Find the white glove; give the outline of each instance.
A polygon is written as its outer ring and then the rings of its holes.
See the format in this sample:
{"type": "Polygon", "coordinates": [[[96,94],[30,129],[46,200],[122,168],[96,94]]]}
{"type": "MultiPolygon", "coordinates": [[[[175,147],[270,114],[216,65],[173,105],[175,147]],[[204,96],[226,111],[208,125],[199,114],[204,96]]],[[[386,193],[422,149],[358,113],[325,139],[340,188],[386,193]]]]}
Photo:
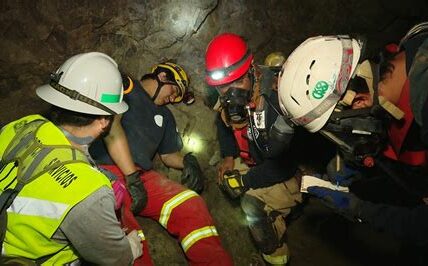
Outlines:
{"type": "Polygon", "coordinates": [[[134,260],[143,255],[143,251],[142,250],[143,246],[142,239],[138,234],[136,230],[134,230],[127,234],[126,236],[130,244],[133,257],[133,261],[134,260]]]}

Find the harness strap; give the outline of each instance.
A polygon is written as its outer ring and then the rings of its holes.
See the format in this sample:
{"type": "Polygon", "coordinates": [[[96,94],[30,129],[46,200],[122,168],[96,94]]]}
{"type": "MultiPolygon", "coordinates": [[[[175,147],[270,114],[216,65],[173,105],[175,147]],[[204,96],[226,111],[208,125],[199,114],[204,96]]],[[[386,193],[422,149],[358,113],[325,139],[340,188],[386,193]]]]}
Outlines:
{"type": "MultiPolygon", "coordinates": [[[[19,131],[16,135],[8,145],[8,147],[6,148],[2,158],[1,161],[6,164],[12,160],[14,158],[15,158],[18,152],[24,150],[24,147],[28,146],[31,140],[34,139],[34,132],[32,132],[30,127],[26,127],[22,126],[19,131]],[[20,138],[21,139],[16,138],[19,134],[20,138]],[[18,142],[17,144],[15,143],[18,142]]],[[[37,129],[47,121],[39,119],[38,119],[30,122],[26,124],[26,126],[31,125],[37,129]]]]}
{"type": "Polygon", "coordinates": [[[238,129],[234,129],[233,131],[235,139],[238,145],[240,158],[241,157],[247,165],[255,165],[254,159],[252,158],[250,154],[248,138],[244,137],[246,136],[248,127],[246,125],[244,128],[238,129]]]}
{"type": "Polygon", "coordinates": [[[94,100],[79,93],[78,91],[74,90],[68,88],[63,86],[56,81],[55,80],[51,80],[49,84],[53,88],[59,92],[71,98],[71,99],[79,101],[87,104],[102,110],[110,114],[111,115],[116,115],[117,113],[111,109],[104,105],[94,100]]]}

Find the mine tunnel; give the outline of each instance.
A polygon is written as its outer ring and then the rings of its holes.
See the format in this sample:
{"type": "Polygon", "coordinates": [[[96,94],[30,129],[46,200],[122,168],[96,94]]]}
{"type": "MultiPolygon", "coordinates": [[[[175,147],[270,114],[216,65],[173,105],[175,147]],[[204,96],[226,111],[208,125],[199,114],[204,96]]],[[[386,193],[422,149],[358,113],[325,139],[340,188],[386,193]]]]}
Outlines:
{"type": "MultiPolygon", "coordinates": [[[[168,61],[183,68],[186,75],[186,90],[191,93],[188,99],[181,93],[163,103],[173,116],[182,154],[191,153],[198,161],[204,177],[201,196],[212,218],[221,245],[230,258],[229,262],[211,263],[202,259],[198,264],[189,257],[183,240],[166,230],[161,217],[138,215],[136,219],[144,234],[153,265],[265,265],[275,265],[268,258],[276,248],[266,248],[273,242],[287,243],[287,257],[277,265],[309,266],[314,265],[427,265],[427,244],[420,245],[367,222],[347,218],[325,205],[319,198],[303,193],[283,223],[287,233],[276,240],[277,227],[270,228],[271,232],[258,232],[263,244],[257,243],[248,225],[252,222],[248,214],[251,210],[243,211],[241,195],[231,198],[218,183],[218,170],[225,154],[220,145],[216,125],[219,113],[214,110],[221,101],[221,87],[207,81],[207,55],[209,46],[215,38],[225,33],[237,36],[245,43],[252,58],[250,64],[266,67],[266,58],[273,52],[284,54],[284,61],[306,39],[317,36],[349,36],[358,40],[361,45],[360,63],[365,59],[380,60],[379,53],[391,44],[397,44],[414,25],[428,20],[428,2],[423,0],[404,1],[390,0],[308,1],[286,0],[249,1],[241,0],[191,0],[187,1],[145,0],[8,1],[2,0],[0,4],[0,107],[0,127],[28,115],[49,113],[51,104],[61,106],[60,100],[47,100],[37,96],[36,89],[52,81],[52,75],[67,59],[78,54],[97,52],[105,54],[115,61],[125,81],[127,76],[139,83],[145,74],[154,72],[157,66],[168,61]]],[[[296,175],[326,175],[326,165],[338,154],[337,144],[318,132],[310,133],[302,127],[296,127],[286,156],[295,164],[296,175]]],[[[350,186],[351,191],[363,200],[410,209],[416,208],[425,203],[404,196],[410,190],[388,166],[386,170],[392,178],[360,181],[350,186]]],[[[163,154],[155,151],[149,167],[178,184],[182,181],[182,170],[166,165],[163,154]]],[[[7,142],[0,142],[0,151],[4,161],[7,142]]],[[[155,116],[146,118],[160,126],[163,122],[155,116]]],[[[284,213],[279,212],[265,219],[276,219],[284,213]]],[[[36,242],[28,242],[29,251],[37,246],[36,242]]],[[[141,132],[134,132],[127,138],[138,138],[141,132]]],[[[166,86],[181,87],[166,80],[166,86]]],[[[54,169],[56,178],[66,178],[54,169]]],[[[418,189],[423,190],[426,181],[422,180],[418,189]]],[[[428,237],[426,227],[419,230],[428,237]]],[[[6,189],[0,178],[2,194],[6,189]]],[[[181,220],[183,226],[193,221],[181,220]]],[[[423,169],[422,174],[428,179],[428,173],[423,169]]],[[[6,234],[5,246],[10,237],[6,234]]],[[[376,156],[384,150],[376,150],[376,156]]],[[[166,154],[169,148],[163,147],[166,154]]]]}

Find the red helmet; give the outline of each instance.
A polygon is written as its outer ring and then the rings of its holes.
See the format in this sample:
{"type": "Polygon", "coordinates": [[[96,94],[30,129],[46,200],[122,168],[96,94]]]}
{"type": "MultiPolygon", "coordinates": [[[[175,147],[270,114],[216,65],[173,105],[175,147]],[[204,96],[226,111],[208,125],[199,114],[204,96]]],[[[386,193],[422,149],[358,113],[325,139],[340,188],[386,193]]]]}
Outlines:
{"type": "Polygon", "coordinates": [[[206,73],[205,78],[208,85],[213,86],[223,85],[234,81],[246,73],[250,67],[253,57],[253,56],[246,43],[240,36],[232,33],[222,33],[224,34],[217,35],[209,44],[207,48],[205,57],[206,73]]]}

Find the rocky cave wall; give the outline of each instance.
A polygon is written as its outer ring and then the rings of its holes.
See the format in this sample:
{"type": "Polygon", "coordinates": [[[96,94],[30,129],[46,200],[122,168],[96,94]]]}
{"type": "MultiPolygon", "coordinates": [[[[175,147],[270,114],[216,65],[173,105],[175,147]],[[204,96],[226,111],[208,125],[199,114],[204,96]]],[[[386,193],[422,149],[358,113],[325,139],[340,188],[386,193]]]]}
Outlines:
{"type": "MultiPolygon", "coordinates": [[[[234,32],[244,36],[255,55],[255,61],[260,64],[271,51],[281,51],[288,54],[307,37],[323,34],[341,34],[350,33],[364,35],[368,40],[367,51],[370,55],[387,43],[398,40],[413,24],[427,19],[428,2],[424,0],[414,1],[379,0],[350,0],[346,1],[332,0],[311,1],[307,0],[177,0],[91,0],[57,1],[49,0],[23,1],[1,0],[0,7],[0,125],[24,115],[43,111],[48,106],[35,96],[36,87],[48,81],[48,77],[66,58],[77,53],[92,51],[100,51],[111,55],[118,63],[122,70],[137,78],[148,72],[154,63],[167,59],[174,59],[186,69],[191,78],[191,84],[197,96],[197,102],[190,106],[179,104],[170,107],[174,113],[187,150],[194,151],[201,158],[202,166],[210,178],[209,184],[214,184],[215,171],[212,166],[218,159],[218,150],[213,122],[213,113],[207,105],[211,103],[208,91],[204,83],[204,53],[208,43],[217,34],[223,32],[234,32]]],[[[218,203],[227,204],[220,199],[218,189],[212,185],[204,195],[216,220],[229,220],[238,214],[228,215],[218,203]]],[[[237,252],[233,258],[240,264],[249,257],[239,253],[241,243],[246,243],[250,240],[226,240],[225,246],[237,252]]],[[[234,227],[235,222],[224,222],[219,229],[236,236],[243,227],[234,227]]],[[[233,206],[227,210],[235,210],[233,206]]],[[[156,244],[151,248],[156,249],[156,244]]]]}
{"type": "MultiPolygon", "coordinates": [[[[397,40],[412,25],[426,18],[428,3],[422,0],[408,1],[367,0],[349,1],[327,0],[318,1],[276,0],[263,1],[253,0],[190,0],[186,1],[158,0],[94,0],[55,1],[51,0],[23,1],[1,0],[0,6],[0,125],[24,115],[45,110],[47,105],[36,97],[34,92],[36,87],[48,81],[48,75],[70,56],[80,52],[99,51],[112,55],[122,70],[137,78],[148,71],[154,63],[167,59],[174,59],[186,69],[191,78],[191,84],[197,96],[197,103],[191,106],[180,104],[171,107],[177,119],[180,132],[190,144],[200,143],[208,149],[205,154],[214,154],[215,132],[212,128],[212,112],[205,106],[212,104],[212,99],[204,83],[204,52],[210,40],[217,34],[223,32],[235,32],[246,38],[255,56],[255,61],[261,63],[266,55],[273,51],[281,51],[288,54],[307,37],[323,34],[351,33],[365,36],[368,40],[368,54],[372,53],[386,43],[397,40]]],[[[200,149],[190,145],[195,152],[200,149]]]]}

